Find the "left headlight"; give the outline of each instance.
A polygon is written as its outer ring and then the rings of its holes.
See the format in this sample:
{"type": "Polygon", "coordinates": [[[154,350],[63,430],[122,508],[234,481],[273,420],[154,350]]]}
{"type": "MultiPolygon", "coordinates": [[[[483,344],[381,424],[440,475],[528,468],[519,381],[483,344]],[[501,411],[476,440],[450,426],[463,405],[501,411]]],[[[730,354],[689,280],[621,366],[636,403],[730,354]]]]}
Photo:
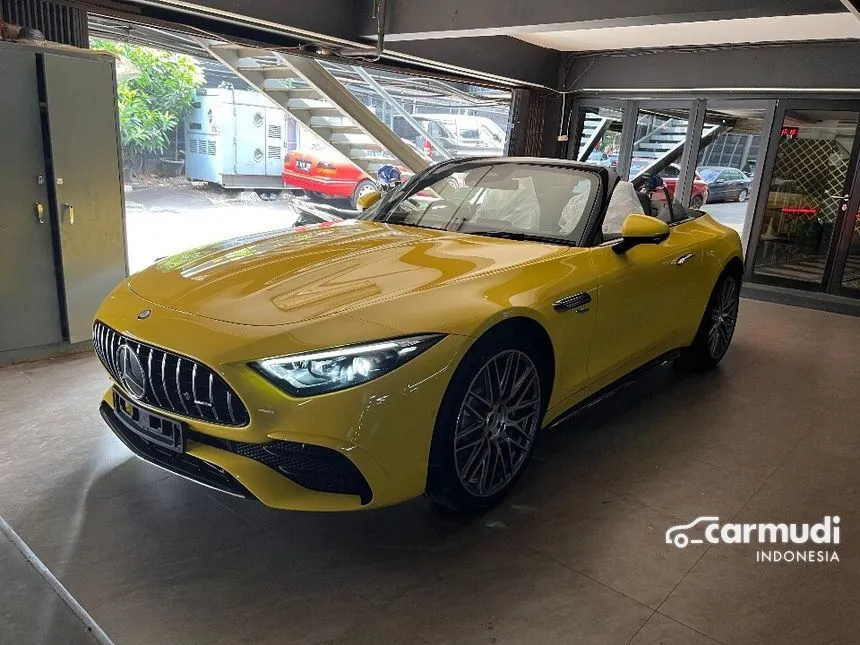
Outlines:
{"type": "Polygon", "coordinates": [[[298,396],[307,396],[335,391],[361,384],[382,376],[419,355],[444,337],[441,333],[415,336],[340,347],[331,349],[263,359],[249,364],[268,379],[289,393],[298,396]]]}

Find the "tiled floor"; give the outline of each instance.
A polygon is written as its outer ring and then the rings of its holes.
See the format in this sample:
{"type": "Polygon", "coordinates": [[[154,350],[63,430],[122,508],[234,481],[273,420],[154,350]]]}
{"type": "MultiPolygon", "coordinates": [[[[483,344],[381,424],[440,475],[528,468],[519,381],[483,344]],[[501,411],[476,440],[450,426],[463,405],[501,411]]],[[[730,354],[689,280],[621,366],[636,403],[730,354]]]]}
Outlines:
{"type": "Polygon", "coordinates": [[[103,425],[96,408],[107,379],[92,355],[0,369],[0,512],[117,644],[150,643],[636,643],[854,643],[860,632],[860,319],[745,300],[735,341],[721,368],[709,374],[682,377],[669,370],[651,376],[547,437],[515,494],[502,507],[471,521],[436,511],[425,499],[374,512],[334,515],[279,512],[203,489],[132,458],[103,425]],[[703,515],[718,515],[722,521],[819,521],[825,514],[842,516],[839,564],[757,563],[752,545],[691,545],[681,550],[665,543],[665,529],[703,515]]]}

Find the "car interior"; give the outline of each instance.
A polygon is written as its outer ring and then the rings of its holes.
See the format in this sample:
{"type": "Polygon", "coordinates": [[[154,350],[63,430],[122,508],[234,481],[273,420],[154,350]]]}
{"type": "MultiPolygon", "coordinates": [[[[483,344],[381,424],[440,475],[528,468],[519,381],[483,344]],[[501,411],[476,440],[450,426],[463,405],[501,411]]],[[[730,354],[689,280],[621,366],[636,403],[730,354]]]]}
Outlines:
{"type": "MultiPolygon", "coordinates": [[[[464,173],[447,176],[399,203],[388,217],[389,222],[474,233],[522,234],[579,240],[587,222],[586,216],[595,197],[598,179],[591,173],[569,168],[542,167],[520,164],[494,164],[474,167],[464,173]],[[451,189],[452,176],[457,179],[457,188],[451,189]]],[[[659,219],[670,225],[695,216],[695,212],[684,208],[674,200],[659,177],[642,176],[638,180],[639,189],[629,181],[618,181],[612,191],[604,220],[596,242],[600,244],[620,237],[624,220],[632,213],[645,214],[659,219]]]]}

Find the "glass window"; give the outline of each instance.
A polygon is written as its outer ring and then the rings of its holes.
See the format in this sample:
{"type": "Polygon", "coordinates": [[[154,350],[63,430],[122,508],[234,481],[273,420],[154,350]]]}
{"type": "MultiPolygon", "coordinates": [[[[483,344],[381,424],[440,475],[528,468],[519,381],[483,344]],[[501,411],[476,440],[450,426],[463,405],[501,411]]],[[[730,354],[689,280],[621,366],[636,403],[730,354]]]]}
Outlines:
{"type": "Polygon", "coordinates": [[[530,164],[465,162],[450,166],[426,181],[404,187],[404,197],[392,200],[391,208],[383,204],[370,215],[373,219],[399,224],[504,237],[528,236],[542,238],[565,238],[576,241],[585,225],[586,215],[591,210],[599,180],[592,174],[572,169],[530,164]]]}
{"type": "Polygon", "coordinates": [[[582,121],[582,130],[577,144],[576,159],[580,161],[597,164],[610,168],[617,168],[618,155],[620,148],[622,124],[624,113],[622,108],[587,107],[580,110],[580,117],[582,121]]]}
{"type": "Polygon", "coordinates": [[[745,108],[739,101],[735,106],[708,108],[703,129],[703,139],[697,163],[697,170],[701,180],[695,182],[690,206],[704,210],[720,223],[733,228],[742,234],[748,217],[752,211],[749,204],[753,176],[756,171],[762,136],[764,110],[745,108]],[[715,183],[718,178],[725,183],[715,183]]]}
{"type": "MultiPolygon", "coordinates": [[[[641,108],[637,117],[635,137],[629,175],[630,181],[637,185],[646,174],[659,173],[672,164],[677,164],[682,158],[688,130],[689,110],[677,109],[641,108]]],[[[678,173],[661,176],[668,179],[665,183],[666,188],[674,195],[677,185],[678,173]]]]}
{"type": "Polygon", "coordinates": [[[851,154],[858,122],[858,113],[853,111],[793,110],[786,111],[779,142],[755,259],[755,274],[773,278],[822,285],[830,253],[831,243],[845,212],[847,188],[850,183],[851,154]]]}
{"type": "Polygon", "coordinates": [[[716,180],[720,174],[720,168],[703,167],[699,167],[698,172],[705,182],[712,182],[716,180]]]}

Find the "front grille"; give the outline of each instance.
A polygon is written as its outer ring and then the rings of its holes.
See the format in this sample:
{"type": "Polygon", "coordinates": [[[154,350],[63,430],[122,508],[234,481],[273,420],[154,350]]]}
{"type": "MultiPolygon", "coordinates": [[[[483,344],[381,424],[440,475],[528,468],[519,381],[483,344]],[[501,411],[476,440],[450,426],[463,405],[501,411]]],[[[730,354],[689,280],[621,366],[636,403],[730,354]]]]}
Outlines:
{"type": "Polygon", "coordinates": [[[94,348],[100,360],[116,382],[120,383],[116,354],[119,347],[124,344],[132,349],[140,361],[146,376],[143,395],[139,400],[156,408],[215,424],[234,426],[248,425],[250,419],[247,409],[235,392],[219,375],[206,366],[190,358],[160,349],[124,336],[98,321],[94,324],[93,341],[94,348]]]}
{"type": "Polygon", "coordinates": [[[230,448],[234,453],[260,462],[281,473],[305,488],[323,492],[358,495],[364,505],[372,500],[372,493],[365,478],[349,458],[335,450],[315,445],[284,441],[275,441],[263,444],[259,444],[231,441],[230,448]]]}

